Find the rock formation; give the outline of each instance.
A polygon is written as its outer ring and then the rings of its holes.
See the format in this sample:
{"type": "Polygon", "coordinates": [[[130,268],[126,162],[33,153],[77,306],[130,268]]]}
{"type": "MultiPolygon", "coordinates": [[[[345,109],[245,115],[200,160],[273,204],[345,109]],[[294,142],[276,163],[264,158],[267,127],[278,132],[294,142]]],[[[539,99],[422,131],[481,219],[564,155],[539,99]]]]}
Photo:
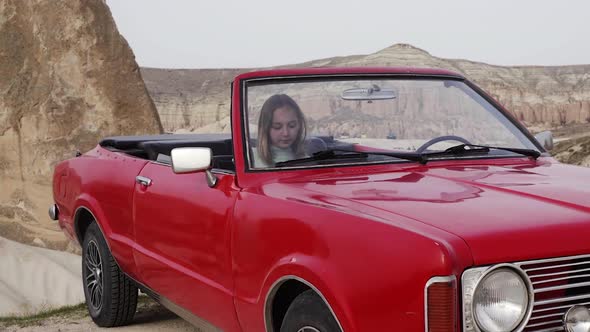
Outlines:
{"type": "Polygon", "coordinates": [[[583,166],[590,167],[590,136],[588,135],[583,136],[561,142],[557,143],[554,150],[551,151],[553,156],[561,162],[571,164],[583,166]]]}
{"type": "MultiPolygon", "coordinates": [[[[231,82],[235,76],[248,70],[240,69],[173,69],[141,68],[142,75],[149,92],[155,104],[165,131],[174,132],[181,130],[193,131],[198,128],[208,126],[218,127],[217,123],[229,117],[231,82]]],[[[228,126],[225,132],[229,132],[228,126]]]]}
{"type": "MultiPolygon", "coordinates": [[[[519,119],[528,124],[543,124],[547,126],[558,126],[570,123],[583,123],[590,122],[590,65],[547,67],[536,66],[504,67],[464,60],[446,59],[434,57],[425,51],[407,44],[398,44],[369,55],[360,55],[322,59],[285,67],[356,66],[405,66],[443,68],[461,73],[480,86],[498,100],[519,119]]],[[[149,91],[160,113],[164,129],[168,131],[176,131],[180,129],[201,131],[222,129],[228,132],[230,127],[220,125],[212,125],[211,120],[226,122],[229,115],[229,82],[233,76],[249,69],[235,69],[177,70],[141,68],[149,91]]]]}
{"type": "MultiPolygon", "coordinates": [[[[3,0],[0,5],[0,234],[24,242],[34,242],[36,232],[41,232],[49,222],[46,211],[51,201],[50,185],[53,166],[60,161],[74,156],[76,150],[84,152],[95,146],[101,137],[109,135],[160,133],[162,129],[155,107],[148,94],[131,50],[116,28],[114,21],[104,0],[3,0]]],[[[54,222],[49,228],[58,229],[54,222]]],[[[45,242],[38,237],[37,244],[45,242]]],[[[58,237],[63,243],[63,234],[58,237]]]]}

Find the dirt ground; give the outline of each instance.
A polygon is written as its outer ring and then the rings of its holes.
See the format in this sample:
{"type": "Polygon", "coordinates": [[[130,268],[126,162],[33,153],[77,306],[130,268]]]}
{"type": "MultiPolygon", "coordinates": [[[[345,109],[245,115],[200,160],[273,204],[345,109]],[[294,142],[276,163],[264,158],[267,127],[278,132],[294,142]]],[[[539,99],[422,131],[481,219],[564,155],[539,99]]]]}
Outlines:
{"type": "Polygon", "coordinates": [[[33,319],[17,322],[12,322],[0,321],[0,331],[15,332],[36,332],[59,331],[63,332],[96,331],[161,331],[200,332],[198,328],[194,327],[168,310],[152,300],[143,296],[138,305],[138,310],[132,323],[128,326],[113,328],[101,328],[95,325],[89,316],[85,307],[80,308],[66,313],[52,315],[49,317],[41,319],[33,319]]]}

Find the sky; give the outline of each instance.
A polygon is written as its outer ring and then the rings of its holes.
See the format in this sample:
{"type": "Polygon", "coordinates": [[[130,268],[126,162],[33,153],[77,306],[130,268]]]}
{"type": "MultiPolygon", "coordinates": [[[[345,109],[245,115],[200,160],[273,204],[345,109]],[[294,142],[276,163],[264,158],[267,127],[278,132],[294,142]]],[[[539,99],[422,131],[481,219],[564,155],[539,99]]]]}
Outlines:
{"type": "Polygon", "coordinates": [[[162,68],[250,68],[292,64],[329,57],[366,54],[370,54],[398,43],[407,43],[425,50],[435,57],[465,59],[497,65],[557,65],[590,64],[590,1],[586,0],[404,0],[356,0],[290,0],[107,0],[119,31],[128,41],[140,66],[162,68]]]}

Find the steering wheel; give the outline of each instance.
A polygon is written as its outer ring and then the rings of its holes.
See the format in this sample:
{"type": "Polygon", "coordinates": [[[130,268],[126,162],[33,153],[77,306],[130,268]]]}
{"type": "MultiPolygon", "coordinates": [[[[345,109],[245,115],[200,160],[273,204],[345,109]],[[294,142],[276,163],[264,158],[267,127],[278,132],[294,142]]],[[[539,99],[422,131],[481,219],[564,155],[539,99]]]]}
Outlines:
{"type": "Polygon", "coordinates": [[[459,136],[449,135],[446,135],[442,136],[436,137],[426,142],[419,147],[416,151],[416,153],[420,153],[424,152],[427,148],[439,142],[446,141],[457,141],[466,144],[472,144],[464,138],[463,138],[459,136]]]}

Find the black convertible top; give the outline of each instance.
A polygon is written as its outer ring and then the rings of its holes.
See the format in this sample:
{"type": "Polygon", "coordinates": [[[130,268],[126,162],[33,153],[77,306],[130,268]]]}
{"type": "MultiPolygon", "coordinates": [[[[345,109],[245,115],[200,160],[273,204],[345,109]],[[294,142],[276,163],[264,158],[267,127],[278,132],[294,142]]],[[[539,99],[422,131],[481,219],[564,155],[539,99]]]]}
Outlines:
{"type": "Polygon", "coordinates": [[[118,136],[106,137],[99,142],[99,145],[103,147],[111,147],[120,150],[141,149],[140,143],[151,142],[156,141],[160,142],[165,141],[185,141],[183,142],[191,141],[197,143],[224,141],[231,140],[231,134],[163,134],[161,135],[129,136],[118,136]]]}

